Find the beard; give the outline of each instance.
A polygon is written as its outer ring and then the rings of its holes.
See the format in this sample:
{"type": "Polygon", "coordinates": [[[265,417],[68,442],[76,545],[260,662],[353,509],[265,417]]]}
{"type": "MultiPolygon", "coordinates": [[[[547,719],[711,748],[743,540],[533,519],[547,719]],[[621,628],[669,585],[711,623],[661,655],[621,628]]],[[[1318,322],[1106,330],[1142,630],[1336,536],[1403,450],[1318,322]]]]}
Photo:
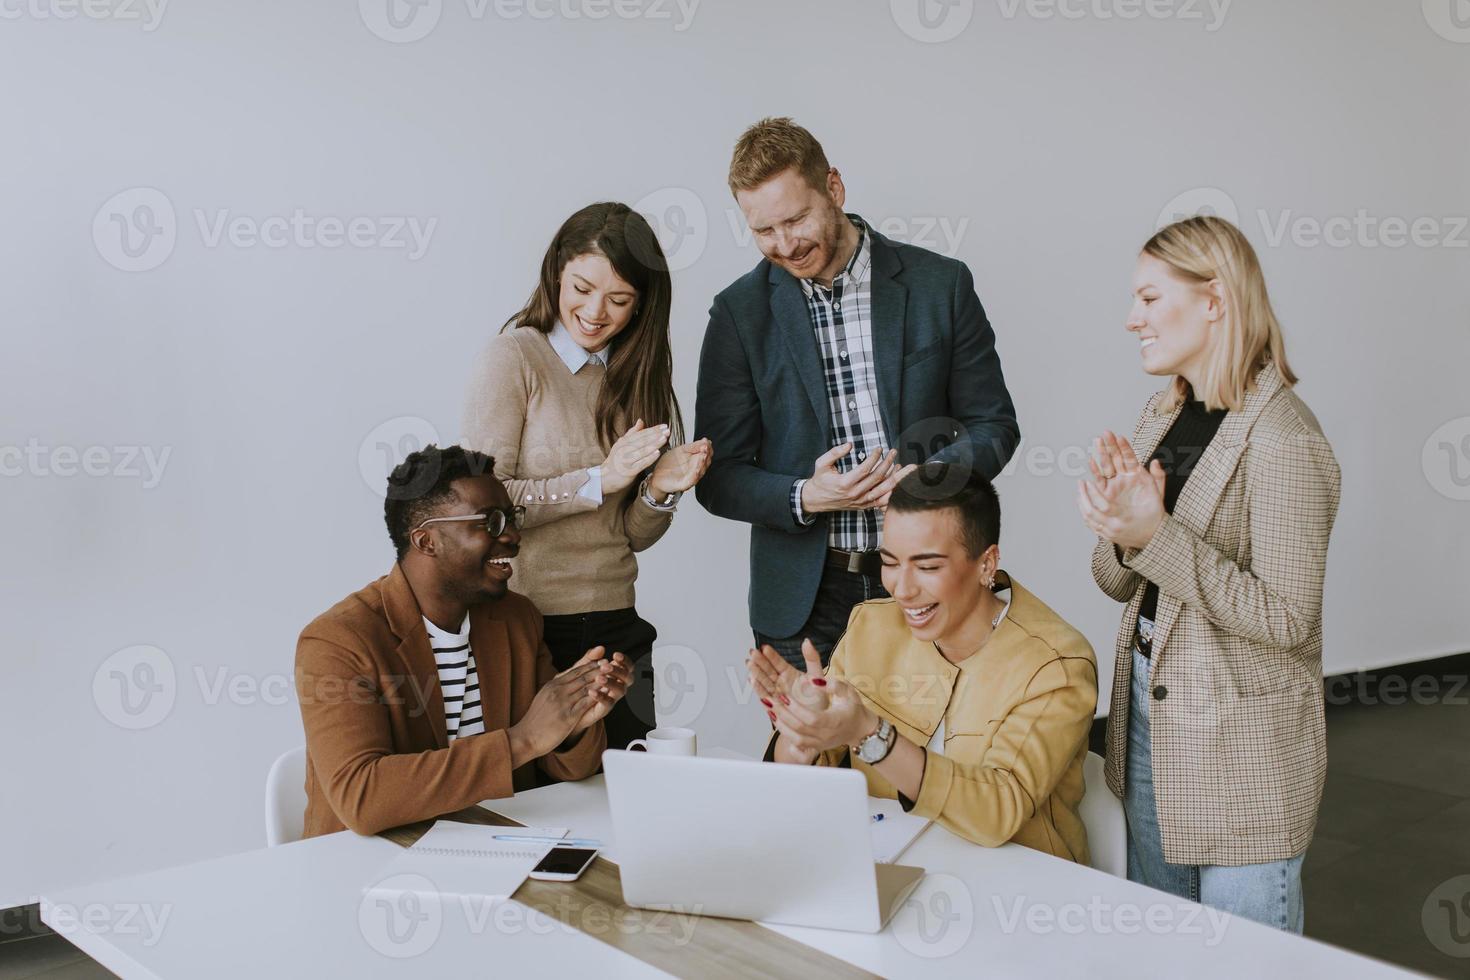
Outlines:
{"type": "Polygon", "coordinates": [[[444,583],[443,590],[445,597],[468,606],[480,605],[503,597],[508,591],[508,581],[496,581],[488,580],[484,564],[471,560],[467,560],[461,556],[457,562],[456,574],[444,583]]]}
{"type": "MultiPolygon", "coordinates": [[[[829,208],[829,212],[823,222],[816,244],[820,255],[823,260],[823,269],[828,270],[831,264],[844,258],[842,254],[844,227],[849,221],[841,209],[834,206],[829,208]]],[[[833,276],[841,272],[840,268],[830,270],[833,276]]]]}

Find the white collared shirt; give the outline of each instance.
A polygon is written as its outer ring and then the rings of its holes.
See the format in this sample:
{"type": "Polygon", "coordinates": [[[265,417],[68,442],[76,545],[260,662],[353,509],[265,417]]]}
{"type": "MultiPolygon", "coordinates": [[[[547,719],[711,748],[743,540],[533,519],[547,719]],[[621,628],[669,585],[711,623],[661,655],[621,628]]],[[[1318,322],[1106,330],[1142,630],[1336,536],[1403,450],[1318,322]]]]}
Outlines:
{"type": "MultiPolygon", "coordinates": [[[[562,322],[558,320],[547,336],[550,345],[569,371],[574,375],[589,364],[595,361],[605,369],[608,363],[608,345],[596,352],[590,352],[578,345],[562,322]]],[[[578,495],[594,501],[600,505],[603,499],[600,476],[600,467],[592,467],[588,469],[589,479],[577,491],[578,495]]]]}
{"type": "Polygon", "coordinates": [[[585,366],[595,360],[605,368],[608,364],[608,345],[596,352],[590,352],[578,345],[562,322],[558,320],[548,335],[548,339],[553,349],[571,373],[575,375],[585,366]]]}

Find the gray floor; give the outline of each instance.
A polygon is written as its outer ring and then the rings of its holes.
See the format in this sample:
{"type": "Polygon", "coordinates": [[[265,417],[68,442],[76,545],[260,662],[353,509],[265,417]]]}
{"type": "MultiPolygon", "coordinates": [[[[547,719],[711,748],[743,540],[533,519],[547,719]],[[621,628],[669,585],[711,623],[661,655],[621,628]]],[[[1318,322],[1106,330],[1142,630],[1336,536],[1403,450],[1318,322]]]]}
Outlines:
{"type": "Polygon", "coordinates": [[[116,976],[92,960],[62,937],[54,934],[22,939],[13,939],[0,943],[0,978],[15,980],[19,978],[43,978],[47,980],[95,980],[99,978],[110,978],[116,976]]]}
{"type": "MultiPolygon", "coordinates": [[[[1403,668],[1365,683],[1340,681],[1328,686],[1329,773],[1315,839],[1303,867],[1308,936],[1436,976],[1470,978],[1470,684],[1465,684],[1470,655],[1436,663],[1431,670],[1403,668]],[[1406,679],[1403,691],[1395,685],[1394,676],[1406,679]]],[[[0,941],[0,979],[87,980],[114,976],[57,935],[0,941]]]]}
{"type": "Polygon", "coordinates": [[[1397,675],[1422,686],[1421,697],[1412,696],[1386,681],[1377,692],[1369,685],[1367,702],[1328,706],[1329,773],[1315,838],[1303,868],[1308,936],[1437,976],[1470,978],[1470,684],[1465,683],[1470,657],[1440,662],[1438,675],[1404,670],[1397,675]],[[1440,905],[1447,898],[1454,908],[1440,905]]]}

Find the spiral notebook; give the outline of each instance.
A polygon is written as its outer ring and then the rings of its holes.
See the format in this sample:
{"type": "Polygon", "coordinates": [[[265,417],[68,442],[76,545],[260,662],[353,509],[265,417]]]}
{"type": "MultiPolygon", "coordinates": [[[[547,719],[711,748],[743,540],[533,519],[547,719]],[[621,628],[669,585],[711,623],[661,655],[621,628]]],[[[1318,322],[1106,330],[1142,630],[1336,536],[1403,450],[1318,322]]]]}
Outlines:
{"type": "Polygon", "coordinates": [[[416,843],[401,852],[376,872],[372,882],[363,888],[366,893],[394,898],[408,892],[423,896],[507,898],[519,887],[533,868],[552,846],[540,841],[523,843],[497,838],[516,837],[558,838],[566,836],[567,828],[486,826],[439,820],[416,843]]]}
{"type": "Polygon", "coordinates": [[[869,798],[871,836],[873,841],[875,862],[887,864],[895,863],[914,840],[929,826],[932,821],[905,812],[897,800],[869,798]]]}

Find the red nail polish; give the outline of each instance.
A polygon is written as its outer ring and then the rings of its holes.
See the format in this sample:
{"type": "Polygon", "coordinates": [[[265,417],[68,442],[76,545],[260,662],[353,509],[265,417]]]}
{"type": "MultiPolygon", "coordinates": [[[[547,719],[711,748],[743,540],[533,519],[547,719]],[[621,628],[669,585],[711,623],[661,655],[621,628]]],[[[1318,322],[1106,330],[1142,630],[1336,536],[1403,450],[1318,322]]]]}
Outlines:
{"type": "Polygon", "coordinates": [[[789,698],[783,694],[778,695],[783,705],[789,706],[791,702],[789,698]]]}
{"type": "Polygon", "coordinates": [[[773,707],[772,702],[765,698],[761,698],[760,701],[765,707],[769,709],[773,707]]]}
{"type": "Polygon", "coordinates": [[[769,720],[773,723],[775,723],[777,719],[773,711],[769,711],[767,712],[769,720]]]}
{"type": "Polygon", "coordinates": [[[827,684],[826,678],[819,677],[817,678],[813,678],[811,682],[815,685],[821,687],[825,687],[827,684]]]}

